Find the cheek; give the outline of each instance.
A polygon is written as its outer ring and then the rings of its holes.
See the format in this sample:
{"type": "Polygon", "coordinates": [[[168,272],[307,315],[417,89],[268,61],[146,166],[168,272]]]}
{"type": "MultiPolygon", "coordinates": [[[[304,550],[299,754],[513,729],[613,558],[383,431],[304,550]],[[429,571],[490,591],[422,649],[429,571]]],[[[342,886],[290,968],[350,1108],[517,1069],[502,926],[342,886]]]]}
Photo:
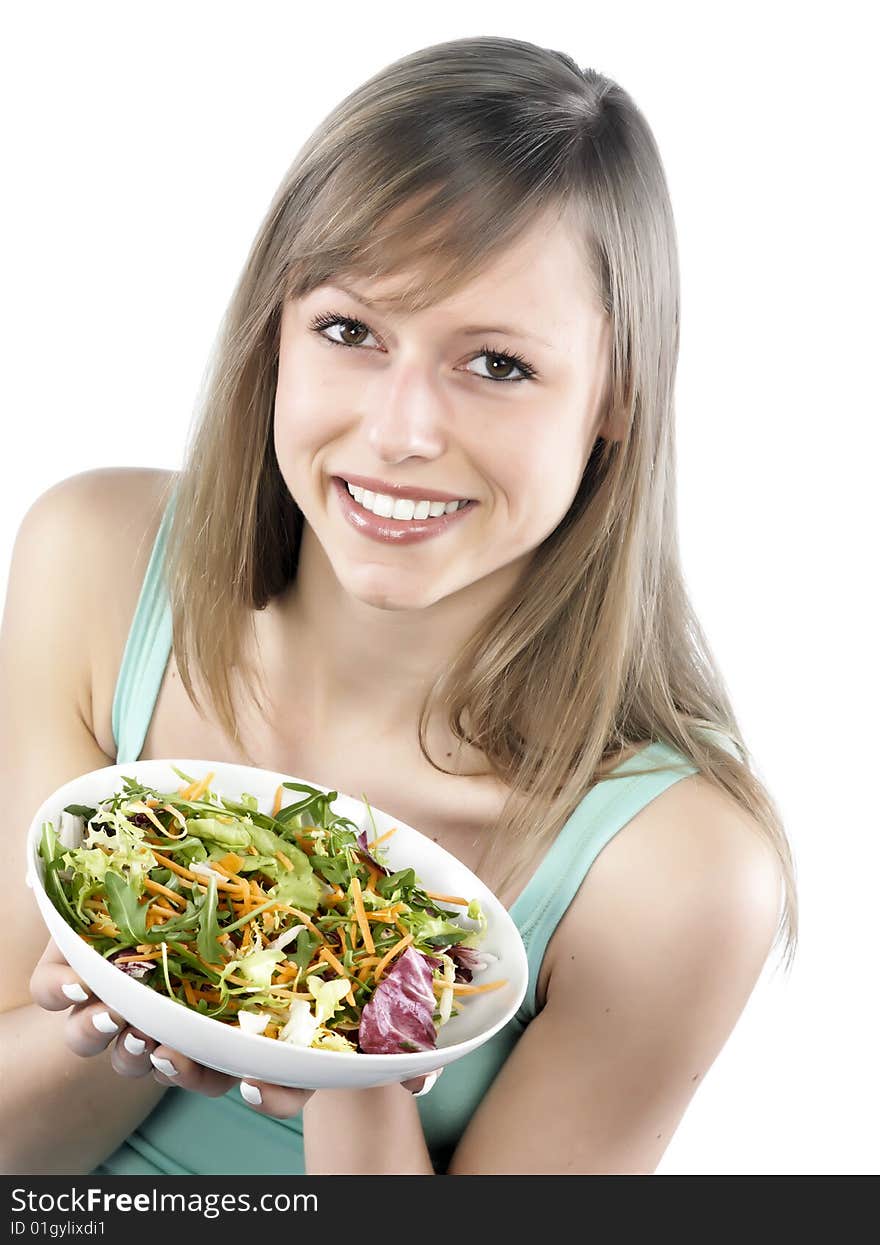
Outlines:
{"type": "Polygon", "coordinates": [[[567,511],[580,483],[579,464],[579,449],[569,438],[558,436],[533,437],[528,443],[520,443],[513,458],[513,450],[508,458],[504,478],[509,507],[515,526],[533,535],[537,527],[549,532],[554,528],[567,511]]]}

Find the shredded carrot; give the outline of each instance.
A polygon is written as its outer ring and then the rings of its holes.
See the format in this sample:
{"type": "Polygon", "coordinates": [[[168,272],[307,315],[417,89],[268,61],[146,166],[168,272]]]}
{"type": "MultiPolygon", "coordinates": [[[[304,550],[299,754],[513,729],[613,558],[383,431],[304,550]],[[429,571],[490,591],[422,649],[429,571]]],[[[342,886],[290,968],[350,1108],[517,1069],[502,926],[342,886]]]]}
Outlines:
{"type": "MultiPolygon", "coordinates": [[[[186,879],[202,886],[207,886],[209,879],[179,865],[169,857],[165,857],[161,853],[153,852],[154,856],[159,863],[173,872],[186,879]]],[[[241,890],[240,886],[230,881],[222,881],[217,878],[216,883],[218,889],[229,890],[241,890]]]]}
{"type": "Polygon", "coordinates": [[[95,935],[101,935],[113,937],[120,937],[120,932],[110,920],[100,923],[93,921],[89,927],[89,931],[95,935]]]}
{"type": "MultiPolygon", "coordinates": [[[[454,994],[463,993],[472,994],[492,991],[508,983],[507,979],[502,979],[483,985],[478,985],[459,983],[452,986],[454,994]]],[[[443,983],[435,979],[434,987],[442,990],[449,987],[443,983]]]]}
{"type": "Polygon", "coordinates": [[[368,844],[368,850],[372,851],[377,846],[384,841],[392,836],[397,831],[397,827],[393,827],[383,835],[368,844]]]}
{"type": "Polygon", "coordinates": [[[220,861],[212,861],[211,867],[217,868],[228,876],[233,877],[237,876],[243,861],[241,857],[233,852],[229,852],[220,861]]]}
{"type": "MultiPolygon", "coordinates": [[[[329,949],[325,946],[321,948],[320,957],[326,960],[342,978],[348,979],[345,968],[329,949]]],[[[352,1006],[356,1005],[354,997],[350,987],[347,993],[344,997],[350,1002],[352,1006]]]]}
{"type": "Polygon", "coordinates": [[[375,946],[366,916],[362,898],[360,884],[357,877],[352,877],[352,892],[356,916],[363,938],[365,946],[370,953],[375,952],[375,946]]]}
{"type": "Polygon", "coordinates": [[[408,933],[405,937],[401,938],[382,958],[376,966],[373,972],[374,980],[378,982],[380,979],[385,967],[398,952],[414,941],[414,937],[412,933],[408,933]]]}
{"type": "Polygon", "coordinates": [[[430,898],[459,905],[468,906],[470,901],[462,897],[440,894],[429,891],[424,891],[430,898]]]}
{"type": "Polygon", "coordinates": [[[292,913],[298,917],[310,930],[318,936],[322,943],[326,941],[323,934],[313,923],[306,913],[294,907],[279,904],[277,906],[280,911],[284,911],[292,913]]]}
{"type": "Polygon", "coordinates": [[[360,982],[364,983],[370,975],[372,966],[379,963],[379,956],[365,957],[361,962],[357,975],[360,982]]]}
{"type": "Polygon", "coordinates": [[[273,809],[272,816],[276,818],[281,807],[283,796],[283,784],[279,784],[276,790],[275,799],[273,809]]]}
{"type": "Polygon", "coordinates": [[[145,888],[155,894],[159,894],[163,895],[175,904],[185,907],[186,902],[183,898],[167,887],[145,876],[144,881],[145,888]]]}
{"type": "Polygon", "coordinates": [[[333,889],[331,894],[327,895],[324,899],[324,907],[334,907],[345,898],[344,891],[336,884],[332,884],[333,889]]]}
{"type": "Polygon", "coordinates": [[[378,894],[376,888],[378,880],[383,876],[375,867],[368,865],[369,873],[369,880],[368,885],[374,892],[378,894]]]}
{"type": "Polygon", "coordinates": [[[275,856],[287,871],[293,871],[293,866],[289,858],[281,851],[279,850],[274,853],[275,856]]]}
{"type": "Polygon", "coordinates": [[[195,1006],[197,1002],[196,994],[190,982],[187,978],[183,978],[183,986],[187,1001],[190,1005],[195,1006]]]}
{"type": "MultiPolygon", "coordinates": [[[[209,1003],[219,1003],[221,998],[220,992],[215,989],[207,987],[202,987],[201,989],[193,991],[195,1001],[197,1002],[202,999],[209,1003]]],[[[237,1008],[242,1005],[241,1000],[230,1000],[233,1006],[237,1008]]]]}
{"type": "Polygon", "coordinates": [[[357,936],[358,926],[356,921],[353,921],[349,928],[349,932],[350,942],[352,949],[355,949],[357,945],[357,936]]]}
{"type": "Polygon", "coordinates": [[[203,778],[178,791],[182,798],[188,801],[196,801],[200,799],[208,789],[211,781],[215,775],[216,771],[212,771],[203,778]]]}
{"type": "Polygon", "coordinates": [[[173,910],[158,904],[158,901],[154,901],[147,910],[145,921],[146,928],[151,928],[158,924],[163,924],[167,918],[177,915],[173,910]]]}
{"type": "Polygon", "coordinates": [[[130,955],[117,958],[114,963],[118,964],[127,963],[151,963],[154,959],[159,957],[162,953],[157,951],[155,954],[150,954],[130,955]]]}
{"type": "Polygon", "coordinates": [[[217,869],[228,877],[231,881],[239,886],[243,902],[249,903],[250,895],[250,886],[248,881],[237,873],[243,862],[235,853],[229,853],[220,861],[212,861],[211,867],[217,869]],[[234,861],[234,868],[231,866],[234,861]]]}

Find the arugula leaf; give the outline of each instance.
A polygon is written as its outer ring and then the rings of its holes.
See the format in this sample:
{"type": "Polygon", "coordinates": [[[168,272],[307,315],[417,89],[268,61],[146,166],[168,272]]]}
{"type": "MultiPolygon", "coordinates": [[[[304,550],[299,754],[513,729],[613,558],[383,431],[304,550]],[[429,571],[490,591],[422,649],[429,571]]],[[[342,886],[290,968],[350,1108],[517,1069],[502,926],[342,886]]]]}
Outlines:
{"type": "Polygon", "coordinates": [[[96,814],[97,809],[89,806],[76,804],[70,804],[65,806],[63,811],[67,812],[73,815],[83,817],[87,822],[96,814]]]}
{"type": "Polygon", "coordinates": [[[310,934],[308,930],[301,930],[297,936],[295,944],[296,948],[295,952],[287,951],[288,958],[292,958],[300,969],[307,967],[320,941],[317,936],[310,934]]]}
{"type": "Polygon", "coordinates": [[[147,905],[138,904],[138,895],[119,873],[108,869],[104,877],[104,886],[107,898],[107,905],[111,918],[123,937],[130,939],[134,944],[145,943],[147,932],[145,923],[147,905]]]}
{"type": "Polygon", "coordinates": [[[397,888],[406,889],[411,889],[417,885],[415,871],[411,868],[407,868],[380,879],[375,888],[383,897],[390,898],[397,888]]]}
{"type": "Polygon", "coordinates": [[[222,932],[217,920],[217,889],[215,876],[208,878],[208,889],[199,907],[199,932],[197,940],[197,947],[200,956],[210,964],[223,963],[224,959],[223,949],[218,940],[222,932]]]}
{"type": "Polygon", "coordinates": [[[76,930],[89,925],[91,921],[80,917],[71,904],[57,873],[63,866],[63,850],[59,844],[57,833],[51,820],[43,823],[39,851],[44,867],[45,889],[57,909],[71,927],[76,930]]]}

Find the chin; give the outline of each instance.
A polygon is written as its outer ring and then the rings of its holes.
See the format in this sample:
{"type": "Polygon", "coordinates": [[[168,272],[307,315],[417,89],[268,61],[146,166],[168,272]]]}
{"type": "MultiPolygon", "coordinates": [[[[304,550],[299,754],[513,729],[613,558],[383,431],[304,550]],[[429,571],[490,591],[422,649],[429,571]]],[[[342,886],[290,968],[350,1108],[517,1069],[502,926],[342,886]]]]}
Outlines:
{"type": "Polygon", "coordinates": [[[435,603],[439,598],[434,592],[430,592],[426,585],[415,582],[408,585],[399,571],[384,567],[362,567],[363,574],[356,574],[345,581],[340,581],[347,594],[366,605],[386,611],[411,611],[423,609],[435,603]]]}

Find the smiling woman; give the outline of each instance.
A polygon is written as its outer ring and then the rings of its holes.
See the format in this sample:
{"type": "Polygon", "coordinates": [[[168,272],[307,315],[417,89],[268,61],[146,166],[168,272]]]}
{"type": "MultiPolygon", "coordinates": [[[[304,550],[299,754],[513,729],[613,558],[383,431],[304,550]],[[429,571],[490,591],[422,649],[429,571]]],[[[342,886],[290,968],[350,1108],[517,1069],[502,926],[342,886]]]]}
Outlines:
{"type": "MultiPolygon", "coordinates": [[[[255,239],[227,313],[184,467],[159,487],[73,480],[31,519],[26,546],[47,559],[44,525],[56,532],[61,567],[68,503],[81,524],[145,534],[153,543],[110,710],[99,691],[117,678],[98,661],[92,704],[119,762],[158,755],[235,759],[359,795],[432,836],[482,878],[512,913],[529,953],[529,989],[521,1011],[492,1041],[448,1069],[418,1104],[399,1084],[368,1091],[320,1090],[310,1096],[268,1084],[239,1086],[136,1033],[92,999],[75,1005],[68,1042],[79,1055],[96,1055],[117,1039],[106,1078],[158,1072],[164,1099],[131,1093],[94,1123],[84,1077],[56,1058],[40,1083],[69,1130],[91,1130],[89,1160],[98,1174],[211,1172],[420,1173],[653,1171],[702,1076],[730,1034],[783,924],[792,958],[798,923],[793,861],[778,811],[753,769],[723,682],[686,593],[675,524],[674,383],[680,329],[676,233],[662,165],[649,124],[623,88],[563,53],[511,38],[478,37],[430,46],[394,62],[346,97],[310,136],[282,181],[255,239]]],[[[77,984],[48,947],[32,976],[33,998],[53,1011],[69,1005],[60,988],[77,984]]],[[[18,1140],[13,1163],[53,1162],[64,1140],[35,1133],[18,1140]]],[[[26,585],[49,579],[13,565],[21,647],[37,605],[26,585]]],[[[8,731],[10,778],[25,747],[18,722],[8,731]]],[[[8,652],[9,705],[18,664],[8,652]]]]}

